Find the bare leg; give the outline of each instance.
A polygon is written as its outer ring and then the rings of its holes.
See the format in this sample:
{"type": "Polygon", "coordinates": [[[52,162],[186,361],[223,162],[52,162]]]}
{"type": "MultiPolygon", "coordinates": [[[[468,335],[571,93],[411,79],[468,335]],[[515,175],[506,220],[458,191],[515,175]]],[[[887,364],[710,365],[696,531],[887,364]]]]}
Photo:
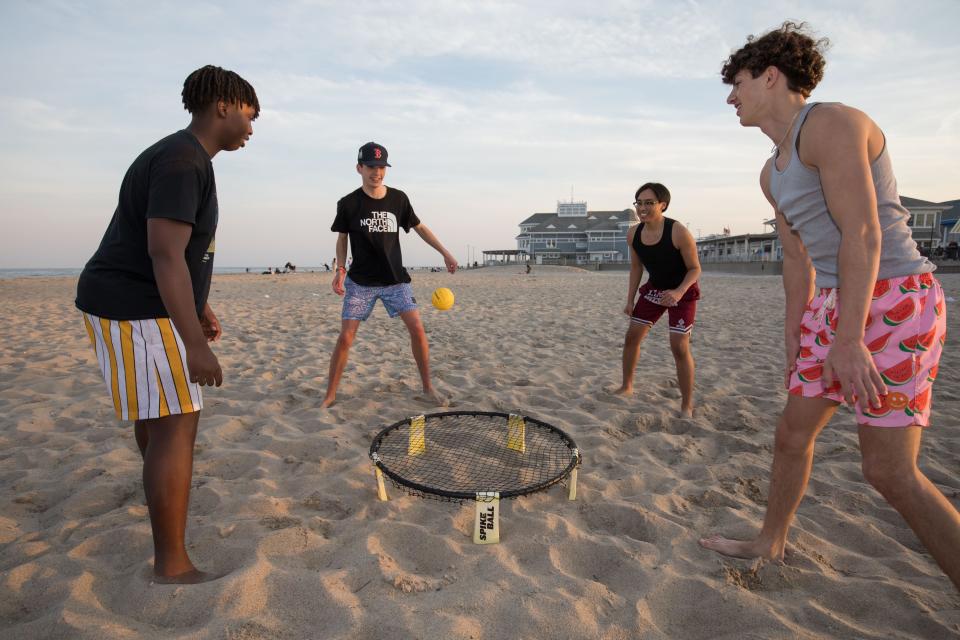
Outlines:
{"type": "Polygon", "coordinates": [[[622,385],[611,393],[618,395],[627,396],[633,394],[633,383],[635,370],[640,356],[640,345],[652,327],[641,323],[631,322],[627,330],[625,337],[622,356],[622,385]]]}
{"type": "Polygon", "coordinates": [[[441,405],[447,404],[447,400],[440,395],[434,388],[431,381],[429,362],[429,343],[418,310],[414,309],[400,314],[401,318],[409,331],[412,351],[421,379],[423,393],[426,398],[441,405]]]}
{"type": "Polygon", "coordinates": [[[681,391],[682,399],[680,417],[693,417],[693,398],[695,366],[690,347],[690,334],[669,332],[671,350],[674,357],[677,369],[678,383],[681,391]]]}
{"type": "Polygon", "coordinates": [[[919,469],[916,464],[922,433],[922,427],[888,428],[860,425],[859,430],[864,476],[902,516],[958,590],[960,590],[960,513],[919,469]]]}
{"type": "Polygon", "coordinates": [[[347,362],[350,348],[354,340],[361,320],[342,320],[341,331],[330,360],[326,396],[321,404],[321,408],[329,407],[334,403],[338,387],[347,362]]]}
{"type": "Polygon", "coordinates": [[[838,403],[820,398],[806,398],[790,395],[785,409],[777,426],[767,508],[762,529],[757,538],[745,541],[732,540],[716,535],[700,538],[699,545],[725,555],[744,558],[762,558],[782,560],[789,528],[807,486],[812,465],[815,439],[837,409],[838,403]]]}
{"type": "Polygon", "coordinates": [[[206,581],[214,577],[196,569],[188,556],[185,546],[185,531],[192,475],[193,451],[200,411],[141,421],[143,428],[149,432],[149,440],[145,448],[143,474],[143,480],[154,540],[154,572],[156,581],[172,583],[193,583],[206,581]]]}
{"type": "Polygon", "coordinates": [[[143,460],[145,458],[147,446],[148,446],[149,438],[147,426],[147,420],[136,420],[134,426],[135,439],[143,460]]]}

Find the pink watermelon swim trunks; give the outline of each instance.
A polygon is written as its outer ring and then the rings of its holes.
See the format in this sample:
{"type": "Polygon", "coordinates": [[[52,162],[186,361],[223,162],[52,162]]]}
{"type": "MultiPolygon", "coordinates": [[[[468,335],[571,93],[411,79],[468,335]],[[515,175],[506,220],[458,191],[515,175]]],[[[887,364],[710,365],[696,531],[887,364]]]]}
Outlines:
{"type": "MultiPolygon", "coordinates": [[[[881,398],[881,406],[864,411],[856,404],[855,409],[858,424],[882,427],[928,426],[931,404],[931,392],[946,335],[946,307],[940,283],[929,273],[880,280],[876,283],[866,325],[864,341],[887,387],[888,393],[881,398]]],[[[823,365],[833,341],[838,320],[837,289],[820,289],[805,311],[801,324],[801,346],[795,369],[791,377],[789,393],[806,397],[822,397],[843,403],[838,384],[825,390],[821,380],[823,365]]]]}

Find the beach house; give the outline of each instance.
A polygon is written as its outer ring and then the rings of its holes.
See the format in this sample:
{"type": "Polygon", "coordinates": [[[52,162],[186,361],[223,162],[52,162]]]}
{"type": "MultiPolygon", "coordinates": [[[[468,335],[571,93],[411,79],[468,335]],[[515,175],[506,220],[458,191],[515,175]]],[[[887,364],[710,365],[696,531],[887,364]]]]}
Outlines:
{"type": "Polygon", "coordinates": [[[516,237],[517,249],[525,252],[538,264],[584,264],[596,262],[624,262],[629,260],[626,239],[627,228],[637,221],[633,209],[609,211],[589,211],[586,201],[558,202],[555,212],[533,214],[519,224],[520,232],[516,237]]]}
{"type": "Polygon", "coordinates": [[[956,242],[960,236],[960,224],[958,220],[960,216],[960,200],[954,200],[940,203],[936,203],[910,197],[901,196],[901,203],[910,210],[911,216],[908,222],[914,239],[921,248],[932,252],[939,248],[948,246],[950,242],[956,242]]]}
{"type": "MultiPolygon", "coordinates": [[[[755,262],[782,262],[782,247],[776,232],[776,219],[764,220],[764,226],[770,227],[771,231],[762,233],[732,235],[728,229],[724,229],[724,233],[708,235],[697,239],[698,254],[702,263],[755,262]]],[[[951,257],[955,256],[957,244],[960,239],[960,200],[936,203],[901,195],[901,202],[911,213],[908,223],[914,239],[923,251],[947,254],[936,250],[954,247],[951,257]]]]}

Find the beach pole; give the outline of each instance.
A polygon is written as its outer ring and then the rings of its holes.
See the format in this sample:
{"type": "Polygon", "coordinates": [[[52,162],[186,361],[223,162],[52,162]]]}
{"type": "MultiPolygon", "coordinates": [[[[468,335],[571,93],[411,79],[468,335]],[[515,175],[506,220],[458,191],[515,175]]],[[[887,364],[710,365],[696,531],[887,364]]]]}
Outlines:
{"type": "Polygon", "coordinates": [[[380,501],[388,501],[389,498],[386,492],[382,471],[381,472],[380,468],[375,466],[375,472],[377,483],[377,487],[378,497],[380,501]]]}

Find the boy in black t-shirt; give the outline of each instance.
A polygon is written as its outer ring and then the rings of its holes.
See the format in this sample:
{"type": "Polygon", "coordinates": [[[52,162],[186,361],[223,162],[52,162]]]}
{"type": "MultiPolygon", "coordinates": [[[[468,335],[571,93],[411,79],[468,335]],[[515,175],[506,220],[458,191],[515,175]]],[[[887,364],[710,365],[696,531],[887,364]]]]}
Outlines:
{"type": "Polygon", "coordinates": [[[410,331],[412,351],[420,374],[425,399],[442,406],[448,403],[432,386],[429,370],[429,347],[410,282],[410,277],[403,265],[399,240],[399,228],[407,232],[412,228],[427,243],[442,255],[447,269],[451,273],[456,272],[457,262],[427,227],[420,222],[404,192],[383,185],[387,164],[387,150],[379,144],[370,141],[359,149],[357,169],[362,178],[362,187],[339,200],[335,220],[330,230],[339,233],[336,248],[336,272],[332,285],[334,293],[345,296],[342,313],[341,331],[330,361],[327,392],[321,406],[328,407],[334,403],[338,386],[347,361],[349,351],[360,323],[368,318],[377,300],[381,300],[391,318],[399,316],[410,331]],[[348,271],[345,267],[348,238],[354,259],[348,271]]]}
{"type": "Polygon", "coordinates": [[[222,385],[222,369],[207,342],[219,340],[222,328],[207,302],[213,265],[218,214],[217,194],[211,160],[220,150],[237,150],[252,134],[252,123],[261,110],[254,88],[234,72],[208,65],[189,74],[181,91],[184,107],[193,116],[189,126],[155,143],[136,158],[122,181],[117,208],[98,248],[79,277],[76,300],[119,419],[135,421],[134,432],[144,462],[143,479],[153,534],[155,581],[169,583],[197,583],[213,578],[195,568],[185,550],[184,539],[193,461],[193,451],[202,399],[200,385],[222,385]]]}

